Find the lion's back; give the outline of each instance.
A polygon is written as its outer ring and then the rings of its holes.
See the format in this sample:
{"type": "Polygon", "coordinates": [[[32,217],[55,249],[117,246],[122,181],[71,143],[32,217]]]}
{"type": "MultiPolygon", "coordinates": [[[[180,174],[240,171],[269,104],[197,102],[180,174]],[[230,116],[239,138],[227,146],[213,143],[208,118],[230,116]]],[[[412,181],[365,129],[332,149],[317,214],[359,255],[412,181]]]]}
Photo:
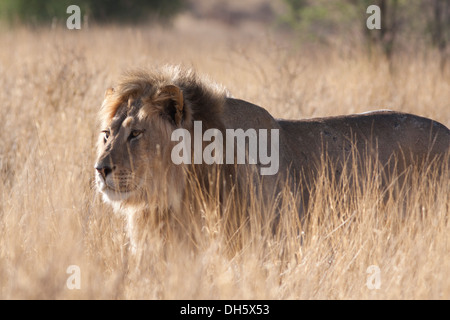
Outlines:
{"type": "Polygon", "coordinates": [[[290,147],[297,152],[298,156],[307,154],[311,157],[320,158],[325,152],[329,159],[339,160],[351,152],[355,146],[360,154],[364,154],[369,150],[376,151],[380,161],[385,163],[395,154],[410,157],[433,157],[443,155],[450,151],[450,130],[445,126],[437,121],[411,114],[384,110],[367,113],[333,117],[307,119],[295,121],[279,120],[279,124],[289,138],[290,147]]]}

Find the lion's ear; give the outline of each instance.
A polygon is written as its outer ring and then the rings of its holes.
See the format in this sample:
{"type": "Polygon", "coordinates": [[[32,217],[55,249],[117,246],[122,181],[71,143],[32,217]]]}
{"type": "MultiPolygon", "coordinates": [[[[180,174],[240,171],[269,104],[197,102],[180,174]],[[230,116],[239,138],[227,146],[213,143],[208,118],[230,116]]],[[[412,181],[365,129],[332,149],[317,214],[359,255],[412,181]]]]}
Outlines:
{"type": "Polygon", "coordinates": [[[162,88],[160,92],[160,97],[164,102],[164,111],[174,122],[178,127],[184,119],[185,110],[184,109],[184,100],[182,90],[178,87],[174,85],[167,85],[162,88]]]}
{"type": "Polygon", "coordinates": [[[106,98],[115,92],[115,89],[112,87],[109,88],[105,91],[104,98],[106,98]]]}

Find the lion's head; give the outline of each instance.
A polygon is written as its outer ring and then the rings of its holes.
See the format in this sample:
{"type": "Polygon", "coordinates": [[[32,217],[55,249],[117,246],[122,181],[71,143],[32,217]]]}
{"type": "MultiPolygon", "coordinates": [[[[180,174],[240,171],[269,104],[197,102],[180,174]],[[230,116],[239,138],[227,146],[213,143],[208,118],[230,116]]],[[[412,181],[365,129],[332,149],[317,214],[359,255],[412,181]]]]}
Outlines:
{"type": "Polygon", "coordinates": [[[186,70],[179,67],[165,67],[161,70],[149,71],[136,71],[127,73],[115,88],[108,89],[100,111],[100,133],[97,145],[98,153],[95,165],[97,186],[105,201],[110,203],[117,208],[148,205],[150,203],[157,203],[162,208],[179,207],[184,186],[183,168],[172,163],[170,153],[174,143],[170,139],[172,131],[177,128],[192,130],[194,119],[200,120],[212,127],[220,126],[215,119],[221,113],[226,94],[223,88],[198,77],[192,70],[186,70]]]}

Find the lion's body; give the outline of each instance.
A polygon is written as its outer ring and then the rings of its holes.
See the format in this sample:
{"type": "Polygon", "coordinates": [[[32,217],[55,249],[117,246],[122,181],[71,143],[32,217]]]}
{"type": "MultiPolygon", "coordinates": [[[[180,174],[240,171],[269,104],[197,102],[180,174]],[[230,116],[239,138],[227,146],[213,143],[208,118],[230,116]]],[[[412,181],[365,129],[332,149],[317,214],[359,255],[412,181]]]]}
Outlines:
{"type": "MultiPolygon", "coordinates": [[[[363,168],[366,162],[376,163],[381,168],[388,168],[387,172],[401,172],[410,166],[434,159],[441,161],[450,148],[450,131],[444,126],[432,120],[409,114],[385,111],[356,115],[300,120],[296,121],[275,119],[265,109],[244,101],[227,97],[226,91],[214,84],[199,78],[191,71],[184,71],[179,68],[168,68],[148,74],[142,72],[130,75],[106,98],[101,111],[101,126],[105,133],[98,143],[97,178],[99,189],[107,201],[134,218],[135,225],[140,212],[148,212],[152,210],[180,212],[190,207],[189,189],[192,181],[186,175],[196,175],[199,188],[210,192],[211,175],[219,167],[223,174],[215,175],[216,179],[223,179],[226,194],[236,184],[238,189],[252,192],[262,186],[261,202],[273,199],[288,183],[293,190],[300,186],[303,191],[301,203],[307,205],[309,189],[321,165],[326,161],[332,165],[334,173],[338,176],[344,172],[346,165],[354,161],[363,168]],[[193,121],[203,121],[203,132],[210,128],[214,128],[225,134],[226,129],[274,129],[279,131],[279,168],[275,175],[258,176],[260,164],[228,165],[175,165],[169,155],[175,144],[170,138],[172,131],[181,127],[193,133],[193,121]],[[249,176],[255,183],[255,189],[247,188],[249,176]]],[[[213,181],[214,185],[222,185],[213,181]]]]}
{"type": "Polygon", "coordinates": [[[333,162],[339,163],[343,161],[345,156],[351,151],[351,143],[356,142],[357,151],[361,154],[365,154],[367,146],[370,154],[377,157],[381,164],[386,164],[393,155],[404,155],[407,166],[412,164],[412,157],[417,160],[443,153],[448,150],[450,141],[450,131],[444,126],[436,121],[410,114],[391,111],[382,111],[366,114],[321,118],[296,121],[280,120],[279,124],[288,136],[288,140],[291,145],[298,145],[294,150],[296,158],[304,160],[302,166],[309,166],[308,162],[319,160],[326,147],[327,154],[333,162]]]}

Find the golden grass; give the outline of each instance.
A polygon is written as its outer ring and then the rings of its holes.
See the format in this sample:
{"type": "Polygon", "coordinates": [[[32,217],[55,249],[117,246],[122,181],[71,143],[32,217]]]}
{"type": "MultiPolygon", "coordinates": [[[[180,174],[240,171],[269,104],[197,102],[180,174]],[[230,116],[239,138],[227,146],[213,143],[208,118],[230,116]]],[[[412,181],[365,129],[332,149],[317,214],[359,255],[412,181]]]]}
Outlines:
{"type": "Polygon", "coordinates": [[[96,117],[104,92],[126,68],[151,66],[166,63],[183,63],[225,85],[233,95],[265,107],[276,117],[295,118],[353,113],[382,108],[388,108],[424,115],[450,126],[450,71],[439,69],[439,61],[432,52],[399,57],[390,73],[388,63],[380,57],[367,58],[362,49],[342,46],[327,50],[310,49],[290,43],[290,36],[261,32],[251,26],[241,33],[211,24],[194,23],[182,16],[171,30],[162,27],[122,28],[114,26],[77,31],[16,29],[0,32],[0,40],[4,49],[0,51],[0,116],[2,128],[0,134],[0,298],[97,299],[103,298],[196,299],[446,299],[450,298],[450,244],[449,237],[450,179],[448,167],[439,179],[415,177],[408,192],[402,191],[381,202],[383,195],[369,176],[362,190],[348,187],[335,188],[324,177],[314,190],[309,223],[301,226],[286,203],[279,234],[273,236],[253,219],[241,250],[230,256],[220,226],[220,221],[214,211],[201,212],[203,227],[198,230],[201,241],[196,250],[188,250],[181,244],[165,242],[156,234],[152,235],[144,254],[132,255],[127,249],[124,222],[100,201],[93,188],[94,142],[97,136],[96,117]],[[81,289],[68,290],[66,268],[75,264],[81,269],[81,289]],[[379,290],[370,290],[366,285],[368,277],[367,268],[372,265],[379,266],[381,283],[379,290]]]}

